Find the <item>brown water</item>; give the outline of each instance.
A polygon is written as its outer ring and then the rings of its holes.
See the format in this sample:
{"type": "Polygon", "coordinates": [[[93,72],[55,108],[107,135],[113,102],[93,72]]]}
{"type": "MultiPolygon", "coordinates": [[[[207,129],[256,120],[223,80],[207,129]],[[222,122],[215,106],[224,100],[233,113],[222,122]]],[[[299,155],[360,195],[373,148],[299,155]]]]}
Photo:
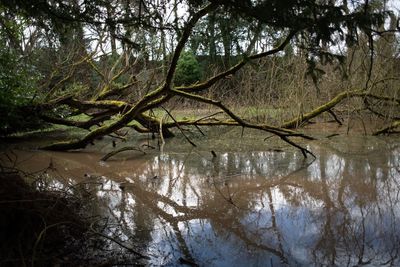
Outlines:
{"type": "Polygon", "coordinates": [[[137,245],[150,259],[147,264],[153,266],[179,266],[185,261],[205,266],[400,266],[400,152],[399,139],[356,136],[350,137],[335,137],[305,144],[318,158],[314,161],[310,159],[304,160],[301,154],[292,149],[272,141],[266,145],[258,135],[240,138],[227,132],[210,134],[208,138],[199,137],[193,138],[199,147],[193,148],[187,144],[182,145],[173,140],[166,144],[162,152],[148,149],[146,155],[136,152],[125,152],[106,162],[98,161],[104,154],[91,151],[70,153],[16,150],[8,155],[18,162],[17,167],[32,172],[51,166],[47,171],[55,187],[63,188],[77,184],[95,195],[96,210],[116,223],[115,232],[128,245],[137,245]],[[211,148],[216,152],[217,157],[212,157],[211,148]]]}

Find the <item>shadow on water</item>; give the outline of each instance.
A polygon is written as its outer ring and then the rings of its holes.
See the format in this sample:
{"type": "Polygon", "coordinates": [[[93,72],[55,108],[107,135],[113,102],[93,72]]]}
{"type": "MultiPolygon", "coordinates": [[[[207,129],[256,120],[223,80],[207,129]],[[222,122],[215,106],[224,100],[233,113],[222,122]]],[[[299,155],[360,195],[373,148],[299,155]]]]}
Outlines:
{"type": "Polygon", "coordinates": [[[151,153],[123,158],[106,162],[98,162],[102,155],[94,153],[17,152],[20,167],[29,170],[51,163],[54,168],[48,171],[54,185],[61,188],[75,183],[91,192],[95,192],[94,207],[116,225],[113,234],[118,236],[128,244],[139,244],[150,258],[149,265],[175,266],[180,264],[207,266],[353,266],[357,265],[384,266],[400,266],[400,148],[397,140],[371,137],[340,137],[333,140],[314,142],[308,146],[318,158],[313,162],[305,161],[300,153],[289,151],[265,151],[252,149],[220,149],[215,157],[208,151],[193,149],[185,152],[177,151],[175,145],[166,146],[163,153],[151,153]]]}

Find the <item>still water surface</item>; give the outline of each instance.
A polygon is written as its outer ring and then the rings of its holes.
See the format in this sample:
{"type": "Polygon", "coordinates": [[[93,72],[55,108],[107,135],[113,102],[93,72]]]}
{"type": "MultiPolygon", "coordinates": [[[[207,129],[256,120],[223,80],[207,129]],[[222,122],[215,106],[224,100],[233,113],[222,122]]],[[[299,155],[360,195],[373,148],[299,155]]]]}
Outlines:
{"type": "Polygon", "coordinates": [[[196,148],[182,147],[175,143],[167,143],[162,152],[149,150],[146,155],[136,152],[127,152],[105,162],[99,161],[103,154],[91,152],[66,153],[37,151],[16,151],[20,168],[31,171],[48,166],[50,161],[53,169],[47,171],[53,179],[54,186],[62,188],[75,183],[96,195],[94,208],[119,226],[114,229],[127,244],[140,244],[141,251],[149,256],[148,265],[157,266],[182,266],[183,262],[208,266],[400,266],[400,146],[397,139],[355,136],[324,139],[306,144],[318,158],[304,160],[301,153],[288,149],[268,149],[268,145],[257,143],[250,145],[237,139],[228,140],[222,145],[221,140],[205,140],[196,148]],[[210,153],[211,149],[215,150],[217,158],[210,153]]]}

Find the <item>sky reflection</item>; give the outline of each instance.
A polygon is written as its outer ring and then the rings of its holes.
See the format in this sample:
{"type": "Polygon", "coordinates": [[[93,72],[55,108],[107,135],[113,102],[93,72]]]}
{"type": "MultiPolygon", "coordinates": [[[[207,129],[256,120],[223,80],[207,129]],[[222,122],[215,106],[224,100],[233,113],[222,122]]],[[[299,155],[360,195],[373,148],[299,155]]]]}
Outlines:
{"type": "MultiPolygon", "coordinates": [[[[96,193],[97,199],[93,200],[99,211],[119,225],[115,230],[126,242],[141,243],[142,250],[150,256],[149,265],[177,266],[184,262],[197,264],[201,266],[351,266],[364,265],[399,266],[400,240],[400,149],[395,142],[382,142],[371,137],[348,138],[338,141],[314,142],[309,148],[318,157],[314,162],[306,161],[297,152],[251,151],[222,151],[214,158],[195,151],[180,153],[169,151],[167,146],[161,154],[155,153],[131,160],[111,161],[106,164],[100,164],[96,161],[87,162],[90,166],[74,165],[74,159],[80,163],[85,154],[72,156],[68,154],[42,154],[43,158],[51,156],[60,176],[85,185],[85,189],[96,193]],[[65,157],[69,157],[67,170],[60,168],[65,157]],[[82,175],[89,170],[88,176],[82,175]]],[[[53,185],[61,189],[62,183],[57,180],[53,185]]],[[[74,182],[68,181],[65,186],[74,182]]]]}

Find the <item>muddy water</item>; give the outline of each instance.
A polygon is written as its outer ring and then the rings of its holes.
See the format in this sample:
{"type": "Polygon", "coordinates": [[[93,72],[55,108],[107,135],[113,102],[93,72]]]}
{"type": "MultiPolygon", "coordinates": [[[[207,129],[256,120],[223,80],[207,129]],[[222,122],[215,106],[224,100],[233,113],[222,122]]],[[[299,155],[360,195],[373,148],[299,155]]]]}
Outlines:
{"type": "Polygon", "coordinates": [[[214,138],[196,139],[198,147],[194,148],[187,144],[178,146],[177,140],[164,145],[163,151],[147,150],[145,155],[134,151],[121,154],[106,162],[99,161],[103,154],[92,152],[59,153],[51,152],[15,150],[8,156],[17,160],[17,167],[29,171],[45,169],[57,188],[77,184],[96,195],[94,201],[99,212],[117,224],[116,229],[126,244],[137,245],[149,256],[148,265],[157,266],[179,266],[184,263],[205,266],[353,266],[357,265],[380,266],[400,266],[400,147],[397,139],[356,136],[325,139],[307,144],[308,148],[317,156],[316,160],[302,158],[301,154],[280,144],[273,149],[256,139],[220,138],[216,134],[214,138]],[[212,148],[216,153],[216,158],[209,152],[212,148]]]}

